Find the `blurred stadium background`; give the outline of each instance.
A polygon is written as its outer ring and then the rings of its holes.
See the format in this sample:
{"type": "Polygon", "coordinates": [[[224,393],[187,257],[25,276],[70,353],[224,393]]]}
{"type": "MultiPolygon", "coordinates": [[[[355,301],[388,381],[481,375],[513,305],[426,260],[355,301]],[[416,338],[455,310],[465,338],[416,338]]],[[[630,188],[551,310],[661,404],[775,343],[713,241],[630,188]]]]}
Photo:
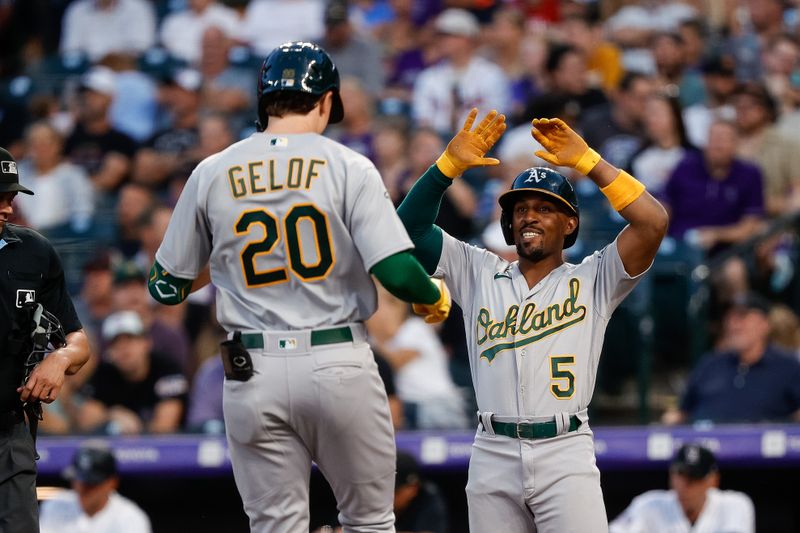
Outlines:
{"type": "MultiPolygon", "coordinates": [[[[69,382],[60,401],[48,407],[40,438],[40,486],[67,486],[60,473],[85,437],[107,437],[116,451],[122,474],[121,491],[150,515],[155,531],[247,531],[246,520],[230,473],[220,412],[221,376],[215,348],[223,333],[215,323],[213,290],[202,291],[178,308],[157,307],[147,296],[145,280],[176,198],[196,162],[254,132],[256,76],[266,52],[283,41],[308,38],[328,49],[341,71],[346,120],[327,134],[374,160],[396,204],[441,151],[470,106],[506,112],[510,126],[496,151],[502,166],[469,173],[448,191],[438,223],[453,235],[513,258],[500,233],[496,197],[522,168],[541,164],[528,130],[531,117],[558,116],[572,125],[610,162],[633,173],[672,209],[671,229],[648,276],[615,314],[609,326],[590,413],[609,517],[614,518],[641,491],[667,487],[667,463],[682,442],[702,442],[718,454],[724,488],[746,491],[755,503],[758,532],[800,531],[800,510],[794,501],[800,472],[800,384],[790,376],[778,385],[762,381],[757,388],[733,385],[726,409],[697,405],[710,389],[691,374],[707,354],[737,353],[763,340],[796,362],[800,353],[800,287],[797,264],[800,217],[800,20],[797,2],[788,0],[217,0],[0,0],[0,143],[20,161],[21,181],[37,193],[16,203],[17,222],[37,228],[54,243],[64,263],[68,283],[94,344],[96,359],[69,382]],[[136,310],[146,327],[154,356],[163,360],[174,394],[152,389],[148,400],[127,405],[137,420],[90,417],[85,406],[114,404],[92,382],[95,369],[110,366],[101,324],[117,310],[136,310]],[[764,340],[749,323],[733,320],[732,303],[754,293],[770,303],[764,340]],[[179,401],[183,414],[167,427],[152,427],[148,416],[160,401],[179,401]],[[443,20],[440,14],[450,7],[467,11],[443,20]]],[[[464,486],[473,427],[426,426],[426,404],[451,401],[471,420],[474,404],[459,312],[436,331],[408,317],[408,309],[382,294],[381,309],[368,326],[393,400],[399,448],[418,457],[424,476],[438,486],[448,506],[449,531],[467,531],[464,486]],[[432,369],[427,383],[407,383],[421,369],[432,369]]],[[[568,259],[575,262],[614,239],[623,222],[589,182],[570,174],[581,199],[581,234],[568,259]]],[[[312,524],[315,528],[334,520],[334,501],[321,477],[312,475],[312,524]]]]}

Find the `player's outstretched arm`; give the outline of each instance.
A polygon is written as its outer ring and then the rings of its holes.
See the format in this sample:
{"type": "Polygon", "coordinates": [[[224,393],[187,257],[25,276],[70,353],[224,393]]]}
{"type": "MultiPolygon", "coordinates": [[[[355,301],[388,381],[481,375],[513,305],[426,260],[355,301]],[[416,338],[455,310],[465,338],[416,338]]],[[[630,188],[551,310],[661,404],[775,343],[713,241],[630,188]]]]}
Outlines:
{"type": "Polygon", "coordinates": [[[400,299],[413,304],[414,313],[424,317],[426,322],[435,323],[445,320],[449,314],[451,306],[451,300],[449,291],[442,280],[429,278],[422,266],[410,252],[400,252],[384,259],[378,263],[370,271],[391,294],[400,299]]]}
{"type": "Polygon", "coordinates": [[[498,159],[485,157],[506,129],[505,116],[493,111],[489,112],[473,130],[478,113],[477,109],[472,108],[462,128],[449,143],[445,151],[431,167],[417,181],[398,209],[398,214],[415,245],[414,254],[428,273],[434,273],[441,255],[442,239],[441,229],[433,225],[437,217],[442,197],[454,179],[470,168],[500,164],[498,159]]]}
{"type": "Polygon", "coordinates": [[[561,119],[533,119],[532,136],[546,149],[535,152],[537,156],[557,166],[568,166],[574,168],[594,181],[609,200],[612,205],[629,224],[618,236],[617,247],[626,271],[632,277],[645,271],[653,260],[667,229],[668,217],[666,210],[655,198],[645,191],[645,187],[631,175],[613,166],[601,158],[588,144],[561,119]]]}

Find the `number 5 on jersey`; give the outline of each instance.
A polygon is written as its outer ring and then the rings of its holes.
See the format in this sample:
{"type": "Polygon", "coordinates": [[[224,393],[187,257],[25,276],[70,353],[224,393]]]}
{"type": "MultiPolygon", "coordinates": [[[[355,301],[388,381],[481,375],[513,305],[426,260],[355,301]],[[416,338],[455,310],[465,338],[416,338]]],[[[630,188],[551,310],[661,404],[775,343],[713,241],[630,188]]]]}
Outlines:
{"type": "MultiPolygon", "coordinates": [[[[299,204],[292,207],[283,219],[285,243],[289,260],[288,268],[303,281],[312,281],[325,278],[335,263],[335,258],[331,242],[326,215],[311,204],[299,204]],[[309,219],[312,227],[317,255],[317,263],[308,263],[303,255],[299,224],[302,219],[309,219]]],[[[264,233],[264,239],[249,242],[241,251],[240,258],[247,288],[261,287],[288,281],[289,277],[286,267],[260,271],[256,269],[256,258],[261,255],[272,253],[280,238],[280,234],[278,218],[268,211],[263,209],[244,211],[236,223],[234,230],[237,235],[247,235],[254,224],[262,226],[264,233]]]]}
{"type": "Polygon", "coordinates": [[[559,400],[570,399],[573,395],[575,391],[575,375],[571,370],[563,367],[575,364],[575,356],[571,355],[563,355],[555,356],[550,356],[551,378],[553,382],[550,386],[551,393],[559,400]]]}

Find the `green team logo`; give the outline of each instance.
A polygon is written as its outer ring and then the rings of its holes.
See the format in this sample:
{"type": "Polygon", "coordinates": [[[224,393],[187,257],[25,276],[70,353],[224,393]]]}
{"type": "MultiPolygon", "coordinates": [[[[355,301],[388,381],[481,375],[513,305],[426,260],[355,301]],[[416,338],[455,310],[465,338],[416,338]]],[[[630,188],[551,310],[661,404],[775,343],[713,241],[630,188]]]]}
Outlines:
{"type": "Polygon", "coordinates": [[[569,280],[569,295],[563,302],[551,305],[539,310],[534,302],[528,303],[522,309],[517,305],[510,306],[502,320],[498,321],[493,320],[488,310],[481,307],[477,317],[477,342],[479,346],[488,342],[511,338],[509,342],[499,342],[480,352],[480,358],[486,358],[490,364],[499,352],[524,346],[538,341],[584,320],[586,316],[586,306],[578,304],[580,282],[576,277],[569,280]],[[518,334],[527,336],[517,340],[512,339],[518,334]]]}

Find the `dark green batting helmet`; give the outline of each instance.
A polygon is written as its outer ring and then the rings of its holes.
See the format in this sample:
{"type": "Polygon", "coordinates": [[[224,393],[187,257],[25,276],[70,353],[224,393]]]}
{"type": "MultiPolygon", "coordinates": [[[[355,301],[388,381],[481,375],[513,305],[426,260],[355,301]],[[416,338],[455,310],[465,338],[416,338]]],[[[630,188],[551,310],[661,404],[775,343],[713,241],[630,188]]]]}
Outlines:
{"type": "MultiPolygon", "coordinates": [[[[533,167],[522,171],[514,180],[510,189],[498,197],[498,202],[502,208],[501,217],[501,227],[507,244],[514,245],[514,237],[512,231],[512,221],[514,204],[524,192],[533,192],[543,194],[556,199],[558,204],[566,208],[570,213],[579,218],[579,208],[576,194],[574,188],[565,176],[549,168],[543,167],[533,167]]],[[[565,237],[563,248],[569,248],[576,242],[579,226],[580,221],[573,232],[565,237]]]]}
{"type": "Polygon", "coordinates": [[[328,123],[339,123],[343,118],[343,105],[339,94],[340,82],[339,72],[328,53],[316,44],[299,41],[295,41],[282,44],[273,50],[263,62],[261,69],[257,87],[258,115],[260,126],[266,128],[268,117],[263,116],[262,100],[265,95],[284,91],[300,92],[315,95],[322,95],[329,90],[333,92],[333,105],[328,123]]]}

